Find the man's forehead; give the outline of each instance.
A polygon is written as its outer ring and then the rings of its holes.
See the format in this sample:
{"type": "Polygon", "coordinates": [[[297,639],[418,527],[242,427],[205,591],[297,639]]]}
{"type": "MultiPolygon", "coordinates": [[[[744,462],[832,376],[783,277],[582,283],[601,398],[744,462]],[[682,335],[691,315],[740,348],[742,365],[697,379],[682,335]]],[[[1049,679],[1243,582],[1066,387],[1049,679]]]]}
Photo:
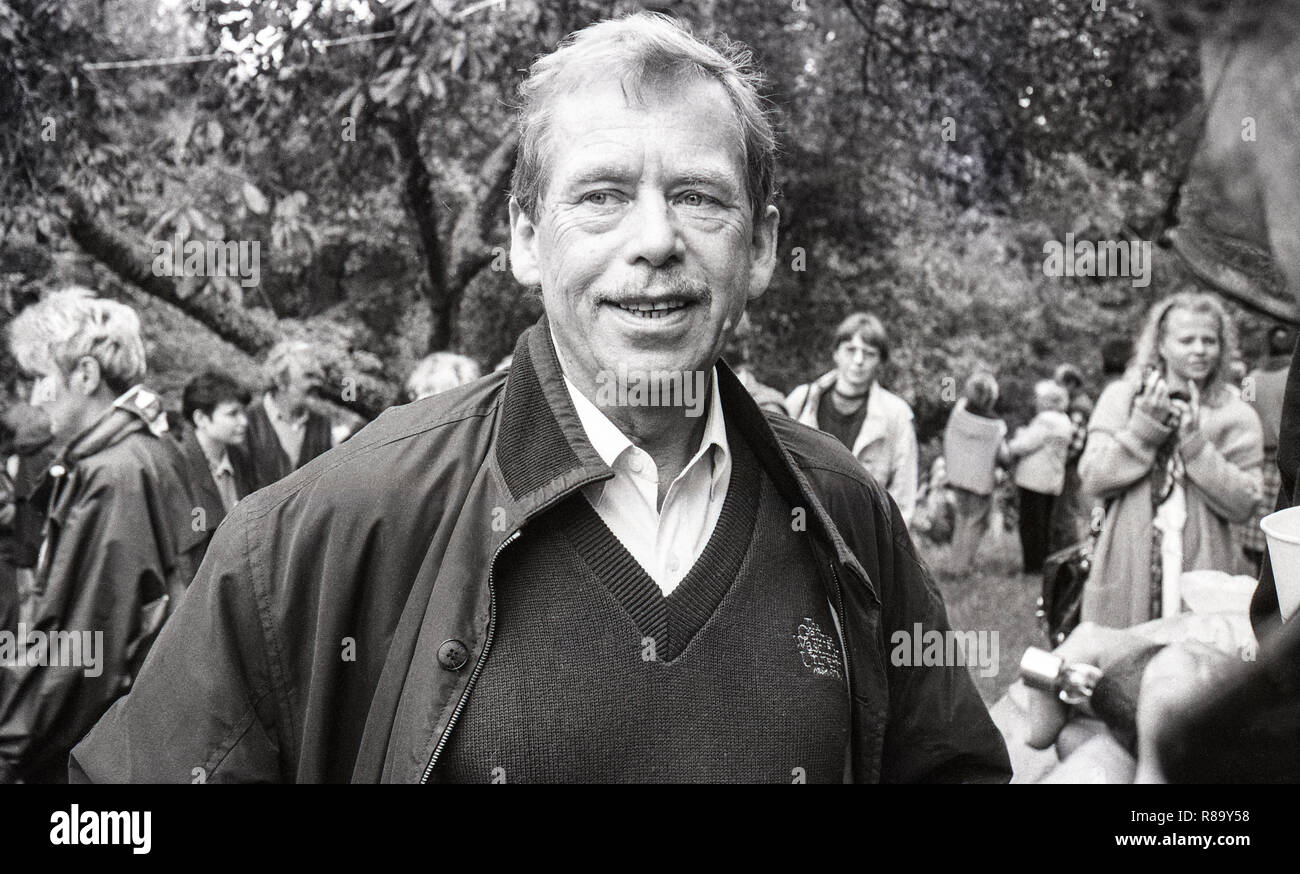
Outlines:
{"type": "Polygon", "coordinates": [[[562,168],[585,175],[613,175],[633,169],[640,159],[639,147],[653,141],[679,163],[693,167],[706,176],[735,176],[743,171],[743,135],[739,121],[723,87],[717,81],[696,79],[683,82],[675,89],[662,84],[632,90],[616,80],[592,81],[556,97],[549,111],[548,147],[551,171],[562,168]]]}
{"type": "Polygon", "coordinates": [[[570,87],[552,97],[548,109],[553,124],[564,123],[578,123],[599,118],[599,114],[618,113],[630,119],[641,118],[648,124],[656,117],[671,112],[685,116],[704,115],[711,117],[713,126],[725,126],[740,135],[740,127],[736,111],[723,85],[715,79],[692,76],[675,79],[660,76],[641,81],[630,79],[590,77],[574,81],[570,87]]]}

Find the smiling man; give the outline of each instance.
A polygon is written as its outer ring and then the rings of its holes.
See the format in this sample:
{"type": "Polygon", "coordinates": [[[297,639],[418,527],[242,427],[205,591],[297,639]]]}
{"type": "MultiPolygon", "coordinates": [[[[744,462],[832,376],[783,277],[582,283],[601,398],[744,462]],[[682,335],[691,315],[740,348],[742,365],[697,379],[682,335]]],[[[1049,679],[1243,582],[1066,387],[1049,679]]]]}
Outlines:
{"type": "Polygon", "coordinates": [[[745,54],[730,44],[712,48],[665,18],[642,14],[589,27],[535,64],[523,89],[520,151],[510,209],[513,272],[523,285],[540,287],[547,315],[519,341],[510,370],[390,412],[346,443],[240,504],[218,532],[178,618],[167,626],[131,697],[111,711],[73,754],[73,777],[94,780],[536,782],[727,781],[770,782],[1006,780],[1006,751],[962,665],[898,667],[883,656],[894,633],[948,629],[941,598],[917,561],[897,507],[838,442],[779,415],[767,418],[718,356],[749,301],[765,291],[774,269],[778,215],[772,204],[775,142],[745,54]],[[610,379],[645,380],[656,391],[601,392],[610,379]],[[708,401],[692,405],[680,387],[703,383],[708,401]]]}

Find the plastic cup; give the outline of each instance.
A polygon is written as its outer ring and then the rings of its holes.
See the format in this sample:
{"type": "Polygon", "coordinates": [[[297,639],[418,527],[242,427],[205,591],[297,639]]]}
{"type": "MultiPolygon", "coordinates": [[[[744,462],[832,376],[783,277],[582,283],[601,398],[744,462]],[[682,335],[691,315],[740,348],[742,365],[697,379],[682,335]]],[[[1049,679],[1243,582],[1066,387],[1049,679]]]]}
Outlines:
{"type": "Polygon", "coordinates": [[[1261,519],[1260,526],[1266,538],[1270,556],[1281,615],[1285,621],[1294,615],[1300,605],[1300,505],[1273,513],[1261,519]]]}

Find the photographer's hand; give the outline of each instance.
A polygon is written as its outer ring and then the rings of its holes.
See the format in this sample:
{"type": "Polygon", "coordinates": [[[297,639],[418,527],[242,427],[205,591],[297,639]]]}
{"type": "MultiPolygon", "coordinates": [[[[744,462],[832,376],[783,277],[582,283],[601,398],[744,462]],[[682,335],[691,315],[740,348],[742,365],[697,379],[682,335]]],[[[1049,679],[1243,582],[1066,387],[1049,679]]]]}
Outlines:
{"type": "MultiPolygon", "coordinates": [[[[1166,646],[1152,656],[1139,677],[1123,679],[1110,674],[1103,682],[1123,682],[1124,688],[1112,688],[1112,698],[1135,697],[1136,701],[1137,767],[1135,782],[1163,782],[1154,748],[1159,728],[1171,715],[1184,709],[1215,687],[1233,662],[1230,656],[1197,641],[1166,646]]],[[[1131,632],[1084,623],[1053,653],[1068,663],[1093,664],[1104,671],[1122,672],[1124,667],[1152,647],[1151,640],[1131,632]]],[[[1074,712],[1053,693],[1029,689],[1029,731],[1026,741],[1032,748],[1043,749],[1056,743],[1063,759],[1069,754],[1062,749],[1063,733],[1074,712]]],[[[1072,750],[1080,739],[1072,737],[1069,746],[1072,750]]],[[[1094,704],[1101,704],[1094,692],[1094,704]]]]}
{"type": "Polygon", "coordinates": [[[1160,375],[1158,371],[1153,370],[1148,376],[1144,382],[1140,393],[1135,400],[1135,407],[1156,421],[1162,423],[1167,421],[1172,411],[1172,406],[1167,383],[1160,375]]]}
{"type": "MultiPolygon", "coordinates": [[[[1109,628],[1086,622],[1080,625],[1053,653],[1067,664],[1080,663],[1095,665],[1104,672],[1151,647],[1149,640],[1131,632],[1109,628]]],[[[1033,748],[1044,749],[1052,745],[1070,718],[1072,710],[1053,693],[1032,688],[1028,690],[1030,727],[1026,742],[1033,748]]]]}

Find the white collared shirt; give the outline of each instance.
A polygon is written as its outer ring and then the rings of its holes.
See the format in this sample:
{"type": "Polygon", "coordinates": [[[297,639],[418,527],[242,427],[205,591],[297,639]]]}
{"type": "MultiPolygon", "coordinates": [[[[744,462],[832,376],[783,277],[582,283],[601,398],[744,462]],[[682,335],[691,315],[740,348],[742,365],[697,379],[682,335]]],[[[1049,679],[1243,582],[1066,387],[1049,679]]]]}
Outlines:
{"type": "Polygon", "coordinates": [[[230,511],[239,500],[234,480],[234,471],[227,447],[214,445],[196,433],[195,437],[206,460],[214,483],[226,512],[230,511]],[[213,456],[216,450],[221,451],[218,460],[214,461],[213,456]]]}
{"type": "Polygon", "coordinates": [[[668,488],[662,508],[658,509],[658,468],[652,457],[636,445],[565,376],[564,380],[586,434],[596,452],[614,471],[614,478],[585,487],[583,493],[607,526],[667,596],[686,576],[703,551],[718,520],[727,493],[732,465],[715,369],[711,375],[709,408],[699,450],[668,488]]]}
{"type": "Polygon", "coordinates": [[[273,429],[283,450],[293,466],[297,467],[304,440],[308,413],[304,411],[296,417],[290,417],[279,408],[269,392],[262,395],[263,406],[268,415],[273,429]]]}

